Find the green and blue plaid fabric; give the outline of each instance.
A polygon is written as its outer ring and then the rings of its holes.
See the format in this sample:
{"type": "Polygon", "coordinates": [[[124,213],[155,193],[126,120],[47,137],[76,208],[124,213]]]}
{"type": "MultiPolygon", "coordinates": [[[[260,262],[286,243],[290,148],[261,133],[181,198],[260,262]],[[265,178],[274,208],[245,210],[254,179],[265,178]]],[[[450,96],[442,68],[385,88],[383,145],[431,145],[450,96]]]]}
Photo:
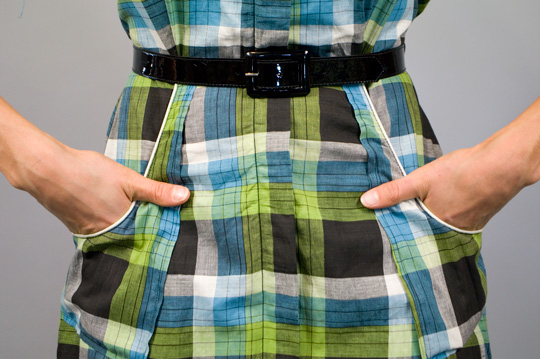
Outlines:
{"type": "MultiPolygon", "coordinates": [[[[484,311],[486,292],[485,272],[480,254],[481,234],[462,231],[437,219],[418,201],[408,201],[388,209],[373,211],[363,207],[358,198],[368,189],[408,173],[441,155],[439,145],[420,107],[410,77],[405,73],[372,84],[314,88],[306,98],[252,99],[241,89],[170,85],[132,74],[116,107],[108,131],[106,155],[150,178],[185,185],[191,190],[191,199],[181,207],[167,208],[136,202],[125,216],[108,229],[88,236],[74,236],[77,249],[68,274],[63,300],[58,352],[58,358],[169,358],[401,358],[471,359],[491,358],[484,311]]],[[[380,51],[396,46],[413,19],[428,1],[402,0],[248,0],[118,1],[122,22],[136,46],[164,53],[203,57],[240,57],[244,51],[272,46],[307,48],[320,57],[380,51]]]]}

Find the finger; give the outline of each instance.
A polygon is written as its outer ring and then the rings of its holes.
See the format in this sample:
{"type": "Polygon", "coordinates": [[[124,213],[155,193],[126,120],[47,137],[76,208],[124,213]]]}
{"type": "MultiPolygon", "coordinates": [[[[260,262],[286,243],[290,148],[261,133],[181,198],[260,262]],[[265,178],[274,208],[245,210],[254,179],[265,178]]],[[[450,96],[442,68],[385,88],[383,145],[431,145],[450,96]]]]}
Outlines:
{"type": "Polygon", "coordinates": [[[361,196],[361,201],[364,206],[368,208],[375,209],[389,207],[409,199],[415,198],[420,196],[420,192],[416,189],[420,187],[415,182],[418,176],[413,176],[412,174],[400,179],[385,183],[368,191],[361,196]]]}
{"type": "Polygon", "coordinates": [[[190,194],[188,189],[182,186],[156,181],[140,176],[136,180],[131,182],[132,200],[150,202],[160,206],[167,207],[179,205],[185,203],[189,198],[190,194]]]}

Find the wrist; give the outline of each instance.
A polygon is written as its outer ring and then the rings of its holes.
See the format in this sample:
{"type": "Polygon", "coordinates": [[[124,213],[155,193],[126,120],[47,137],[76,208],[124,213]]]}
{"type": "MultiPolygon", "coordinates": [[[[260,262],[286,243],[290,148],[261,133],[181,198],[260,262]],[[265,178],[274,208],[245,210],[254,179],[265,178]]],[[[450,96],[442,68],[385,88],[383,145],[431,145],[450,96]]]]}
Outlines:
{"type": "Polygon", "coordinates": [[[535,133],[530,126],[526,126],[520,123],[513,123],[498,132],[485,141],[473,147],[474,154],[483,154],[482,161],[488,164],[491,172],[490,176],[497,176],[501,182],[502,186],[520,189],[533,184],[540,180],[540,132],[535,133]]]}
{"type": "Polygon", "coordinates": [[[37,181],[34,179],[39,172],[47,170],[46,167],[54,167],[54,158],[51,153],[57,152],[65,146],[29,122],[3,99],[0,96],[0,170],[5,176],[13,187],[23,190],[28,191],[35,187],[37,181]]]}
{"type": "Polygon", "coordinates": [[[540,96],[513,122],[509,126],[514,135],[514,145],[519,153],[522,164],[526,167],[523,171],[526,181],[526,185],[532,185],[540,180],[540,96]]]}
{"type": "Polygon", "coordinates": [[[12,172],[13,182],[9,181],[14,187],[28,192],[33,195],[42,191],[43,186],[47,185],[48,181],[54,180],[59,160],[61,159],[61,154],[65,152],[68,147],[43,132],[35,135],[35,142],[30,146],[21,151],[20,155],[16,156],[16,163],[12,172]]]}
{"type": "Polygon", "coordinates": [[[20,128],[16,136],[2,154],[6,155],[2,161],[2,167],[0,170],[5,176],[11,185],[17,189],[26,191],[31,194],[37,192],[42,184],[44,179],[50,178],[49,176],[53,174],[55,166],[61,152],[65,151],[66,146],[42,131],[34,127],[20,128]]]}

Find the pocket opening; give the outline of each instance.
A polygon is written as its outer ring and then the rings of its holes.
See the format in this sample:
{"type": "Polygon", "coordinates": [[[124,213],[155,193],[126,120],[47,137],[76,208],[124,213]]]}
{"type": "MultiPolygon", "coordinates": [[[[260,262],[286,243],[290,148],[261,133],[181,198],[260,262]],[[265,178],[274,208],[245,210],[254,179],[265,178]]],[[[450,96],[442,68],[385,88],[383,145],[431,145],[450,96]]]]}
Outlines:
{"type": "MultiPolygon", "coordinates": [[[[167,123],[172,104],[176,94],[178,88],[178,84],[175,84],[169,100],[165,114],[157,137],[150,156],[144,172],[144,177],[148,177],[149,172],[159,145],[166,123],[167,123]]],[[[114,229],[121,225],[129,216],[136,207],[138,201],[132,201],[132,202],[129,208],[117,221],[105,228],[99,231],[93,233],[87,234],[78,234],[72,233],[73,236],[79,238],[90,238],[99,236],[109,232],[114,229]]]]}
{"type": "Polygon", "coordinates": [[[416,201],[417,203],[425,213],[438,222],[442,225],[456,232],[466,234],[478,234],[483,232],[484,228],[483,228],[476,230],[466,230],[452,225],[448,223],[441,219],[427,208],[427,207],[421,200],[417,198],[416,201]]]}
{"type": "MultiPolygon", "coordinates": [[[[372,102],[371,97],[365,85],[361,85],[364,92],[364,95],[368,102],[368,104],[377,122],[378,127],[382,133],[387,144],[401,173],[402,178],[407,175],[407,174],[403,166],[400,161],[396,151],[384,127],[372,102]]],[[[419,199],[415,198],[416,203],[418,207],[418,210],[423,212],[438,222],[445,227],[451,230],[459,233],[468,234],[478,234],[482,232],[484,228],[477,230],[469,230],[461,229],[450,224],[444,221],[428,209],[426,205],[419,199]]]]}

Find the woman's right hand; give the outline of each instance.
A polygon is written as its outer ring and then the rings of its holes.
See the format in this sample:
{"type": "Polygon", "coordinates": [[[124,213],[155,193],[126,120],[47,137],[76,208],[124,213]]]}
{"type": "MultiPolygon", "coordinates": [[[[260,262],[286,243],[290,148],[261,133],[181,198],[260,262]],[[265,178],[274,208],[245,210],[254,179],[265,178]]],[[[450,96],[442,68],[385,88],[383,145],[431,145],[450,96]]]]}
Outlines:
{"type": "Polygon", "coordinates": [[[133,201],[151,202],[164,207],[180,205],[188,200],[189,192],[185,187],[151,180],[128,168],[96,152],[75,150],[59,142],[27,121],[0,97],[0,170],[14,187],[28,192],[67,226],[71,232],[79,234],[95,233],[113,224],[125,214],[133,201]]]}
{"type": "Polygon", "coordinates": [[[184,187],[151,180],[128,168],[96,152],[76,150],[60,144],[57,150],[40,159],[27,173],[23,188],[39,201],[46,208],[64,223],[72,233],[85,234],[94,233],[108,227],[124,215],[131,205],[132,201],[150,202],[164,207],[180,205],[189,199],[189,191],[184,187]]]}

